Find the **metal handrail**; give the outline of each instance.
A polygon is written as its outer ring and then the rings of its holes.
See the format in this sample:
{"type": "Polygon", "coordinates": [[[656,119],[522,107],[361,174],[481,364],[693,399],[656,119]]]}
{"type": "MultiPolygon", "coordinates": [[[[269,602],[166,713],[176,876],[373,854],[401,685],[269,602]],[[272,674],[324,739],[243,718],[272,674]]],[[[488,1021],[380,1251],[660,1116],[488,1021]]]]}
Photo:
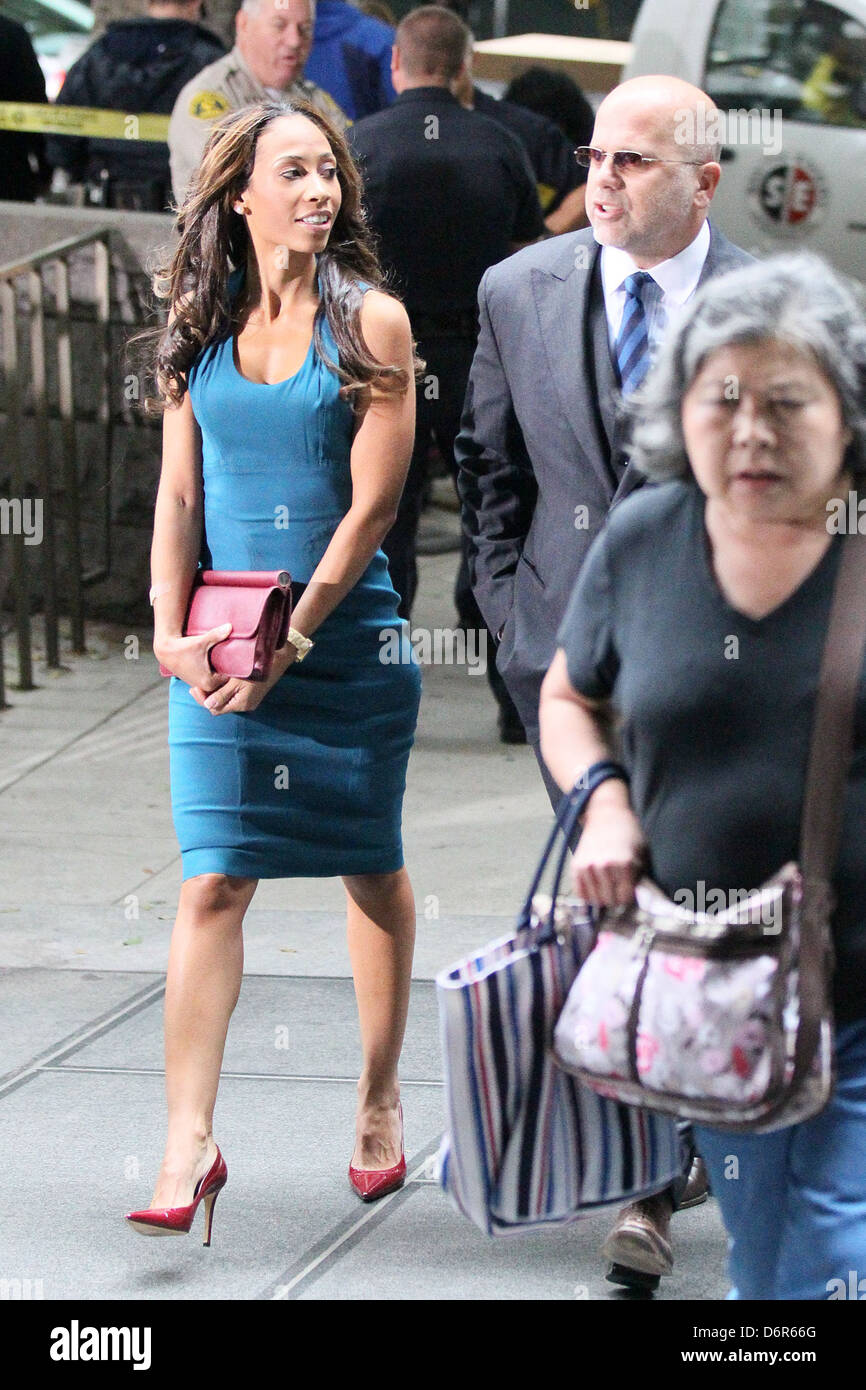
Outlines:
{"type": "MultiPolygon", "coordinates": [[[[56,243],[24,259],[0,267],[0,314],[2,318],[2,348],[7,390],[7,449],[10,460],[11,493],[23,507],[26,482],[21,430],[22,381],[16,326],[16,281],[26,276],[29,295],[30,345],[30,384],[33,392],[37,475],[42,493],[42,560],[44,595],[46,655],[48,667],[60,666],[55,524],[51,467],[45,339],[44,266],[55,266],[54,298],[57,327],[56,348],[63,483],[66,506],[66,545],[69,575],[64,590],[68,602],[73,651],[85,652],[83,586],[107,577],[111,563],[110,494],[112,433],[110,329],[110,229],[100,229],[56,243]],[[104,565],[82,573],[81,507],[78,471],[74,385],[72,366],[69,257],[92,244],[95,252],[95,297],[98,349],[97,360],[99,399],[97,417],[101,430],[105,484],[104,513],[104,565]]],[[[34,689],[29,585],[23,527],[11,535],[20,690],[34,689]]],[[[0,709],[5,704],[3,666],[2,628],[0,624],[0,709]]]]}

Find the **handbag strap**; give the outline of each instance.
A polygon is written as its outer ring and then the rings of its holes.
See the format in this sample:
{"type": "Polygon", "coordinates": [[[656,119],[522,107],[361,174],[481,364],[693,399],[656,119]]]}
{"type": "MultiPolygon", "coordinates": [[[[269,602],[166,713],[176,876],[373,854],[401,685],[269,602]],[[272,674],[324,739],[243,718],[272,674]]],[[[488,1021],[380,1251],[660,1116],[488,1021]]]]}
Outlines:
{"type": "Polygon", "coordinates": [[[809,1071],[820,1042],[821,1025],[828,1007],[827,993],[832,973],[832,942],[828,929],[833,900],[830,883],[838,855],[843,815],[846,783],[852,755],[856,704],[866,649],[866,536],[854,533],[845,538],[837,575],[819,677],[819,686],[809,752],[801,827],[800,862],[804,882],[798,967],[800,1006],[791,1085],[794,1089],[809,1071]]]}
{"type": "Polygon", "coordinates": [[[801,828],[800,861],[804,877],[829,883],[838,855],[843,815],[845,786],[852,756],[856,702],[866,651],[866,535],[852,534],[845,538],[838,570],[820,672],[819,686],[808,761],[801,828]]]}
{"type": "Polygon", "coordinates": [[[625,776],[624,770],[614,760],[605,760],[595,764],[579,778],[572,789],[562,797],[556,811],[554,824],[540,859],[518,920],[518,929],[528,927],[531,921],[532,902],[551,859],[558,835],[562,833],[564,840],[556,866],[551,893],[551,909],[549,919],[544,930],[538,938],[538,944],[542,945],[555,930],[554,923],[556,898],[568,855],[573,831],[591,795],[602,782],[610,778],[625,776]]]}

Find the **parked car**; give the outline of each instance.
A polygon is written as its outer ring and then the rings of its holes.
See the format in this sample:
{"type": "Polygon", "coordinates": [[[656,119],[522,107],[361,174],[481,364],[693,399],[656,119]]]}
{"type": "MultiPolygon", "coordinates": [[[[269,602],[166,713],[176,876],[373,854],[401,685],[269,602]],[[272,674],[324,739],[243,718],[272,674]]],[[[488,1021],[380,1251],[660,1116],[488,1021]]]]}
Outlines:
{"type": "Polygon", "coordinates": [[[677,75],[703,88],[725,114],[723,141],[723,178],[713,202],[712,219],[726,235],[757,254],[808,248],[822,253],[841,271],[866,281],[866,0],[701,0],[644,0],[631,35],[633,52],[622,78],[654,73],[677,75]]]}
{"type": "Polygon", "coordinates": [[[93,12],[79,0],[3,0],[3,14],[23,24],[28,31],[45,77],[48,99],[53,102],[63,84],[67,71],[88,46],[95,21],[93,12]]]}

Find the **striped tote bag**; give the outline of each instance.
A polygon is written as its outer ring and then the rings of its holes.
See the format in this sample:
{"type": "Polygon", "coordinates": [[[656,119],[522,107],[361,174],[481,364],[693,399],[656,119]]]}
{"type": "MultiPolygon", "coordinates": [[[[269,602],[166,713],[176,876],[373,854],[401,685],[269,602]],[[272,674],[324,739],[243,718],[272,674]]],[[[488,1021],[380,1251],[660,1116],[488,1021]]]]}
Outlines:
{"type": "Polygon", "coordinates": [[[568,841],[590,791],[585,787],[564,798],[515,931],[437,975],[436,983],[445,1070],[446,1131],[438,1155],[438,1179],[455,1206],[488,1235],[506,1235],[571,1221],[609,1204],[621,1204],[663,1189],[683,1171],[680,1144],[673,1119],[603,1098],[558,1067],[551,1051],[553,1031],[574,978],[593,945],[595,934],[591,913],[557,905],[557,891],[568,852],[568,841]],[[550,899],[537,891],[561,831],[565,838],[550,899]]]}

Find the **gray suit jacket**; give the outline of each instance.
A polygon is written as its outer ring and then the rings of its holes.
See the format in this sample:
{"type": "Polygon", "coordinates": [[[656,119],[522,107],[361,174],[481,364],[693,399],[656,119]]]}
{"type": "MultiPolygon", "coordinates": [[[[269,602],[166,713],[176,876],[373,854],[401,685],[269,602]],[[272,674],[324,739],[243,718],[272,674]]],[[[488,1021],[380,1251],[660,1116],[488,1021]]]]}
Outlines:
{"type": "MultiPolygon", "coordinates": [[[[528,247],[487,270],[479,289],[480,330],[455,451],[464,528],[468,536],[475,596],[490,630],[501,635],[496,661],[532,741],[537,739],[539,686],[555,652],[555,636],[584,557],[612,505],[645,481],[623,454],[617,413],[618,383],[610,350],[600,277],[600,249],[590,228],[528,247]]],[[[754,259],[712,227],[710,245],[699,283],[754,259]]]]}

